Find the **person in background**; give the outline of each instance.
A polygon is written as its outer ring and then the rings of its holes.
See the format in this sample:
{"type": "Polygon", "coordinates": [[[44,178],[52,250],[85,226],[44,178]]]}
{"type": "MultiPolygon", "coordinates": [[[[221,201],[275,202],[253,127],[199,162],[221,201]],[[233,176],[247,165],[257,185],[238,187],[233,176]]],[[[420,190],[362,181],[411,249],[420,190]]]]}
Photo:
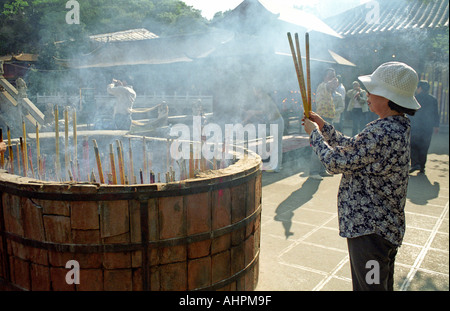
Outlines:
{"type": "MultiPolygon", "coordinates": [[[[337,85],[337,81],[334,68],[329,68],[324,71],[323,80],[317,88],[316,95],[316,110],[318,114],[322,115],[324,119],[331,124],[335,116],[335,106],[332,95],[337,85]]],[[[309,178],[322,181],[323,177],[333,176],[327,172],[324,166],[320,161],[314,152],[311,154],[309,178]]]]}
{"type": "Polygon", "coordinates": [[[6,150],[6,146],[5,142],[1,141],[3,142],[0,142],[0,152],[5,152],[6,150]]]}
{"type": "Polygon", "coordinates": [[[333,86],[335,87],[332,93],[333,102],[335,106],[335,117],[332,121],[332,123],[338,131],[342,132],[343,130],[343,118],[342,116],[345,109],[344,97],[342,96],[340,92],[338,92],[339,80],[334,80],[335,82],[333,86]]]}
{"type": "Polygon", "coordinates": [[[266,171],[272,173],[277,173],[281,171],[283,154],[282,150],[283,146],[284,120],[275,102],[271,96],[260,87],[253,87],[253,92],[248,102],[251,103],[251,107],[246,107],[242,112],[242,123],[244,126],[249,123],[253,123],[257,129],[259,124],[265,124],[270,126],[272,124],[277,126],[277,135],[270,133],[277,142],[277,147],[275,151],[272,146],[270,156],[271,158],[269,166],[265,166],[262,168],[266,171]],[[275,164],[275,167],[269,167],[274,164],[275,164]],[[276,152],[276,154],[272,153],[276,152]]]}
{"type": "Polygon", "coordinates": [[[310,136],[310,142],[314,151],[328,170],[335,174],[342,174],[338,195],[338,209],[339,235],[347,239],[352,279],[353,290],[393,290],[394,278],[394,264],[398,248],[402,243],[405,232],[405,207],[409,176],[410,148],[410,121],[406,114],[413,115],[420,106],[414,96],[418,81],[418,75],[414,69],[402,62],[389,62],[381,65],[370,75],[360,76],[359,80],[363,82],[368,91],[368,107],[380,118],[368,124],[357,136],[348,137],[339,132],[316,113],[311,112],[309,118],[303,118],[304,129],[310,136]],[[372,274],[370,272],[372,268],[377,270],[372,274]]]}
{"type": "Polygon", "coordinates": [[[345,104],[346,91],[345,87],[342,82],[342,77],[341,75],[337,75],[336,77],[338,82],[338,87],[337,85],[336,91],[341,95],[344,102],[345,104]]]}
{"type": "Polygon", "coordinates": [[[425,173],[425,165],[426,163],[428,150],[430,145],[433,133],[438,133],[440,116],[438,110],[438,103],[436,98],[429,94],[430,85],[429,85],[428,81],[423,80],[419,81],[416,93],[416,99],[422,107],[411,119],[411,166],[410,173],[419,170],[419,173],[425,173]]]}
{"type": "Polygon", "coordinates": [[[349,103],[347,109],[347,111],[351,112],[352,120],[353,123],[352,128],[352,136],[354,136],[360,132],[364,127],[366,123],[366,118],[365,114],[368,110],[367,101],[367,93],[363,89],[362,90],[358,81],[354,81],[352,84],[352,89],[348,91],[346,95],[349,99],[349,103]]]}
{"type": "Polygon", "coordinates": [[[334,69],[328,68],[325,72],[323,77],[323,81],[318,85],[316,93],[316,109],[317,113],[321,115],[327,122],[331,122],[335,116],[335,106],[333,102],[333,98],[332,95],[337,85],[337,81],[334,69]]]}
{"type": "Polygon", "coordinates": [[[130,130],[131,124],[131,110],[136,98],[136,94],[132,87],[128,85],[125,81],[123,82],[119,80],[112,79],[112,83],[107,86],[107,92],[112,95],[116,97],[117,101],[114,107],[113,117],[116,129],[121,130],[130,130]]]}
{"type": "Polygon", "coordinates": [[[344,127],[345,114],[346,100],[346,89],[344,85],[343,84],[342,76],[341,75],[337,75],[336,77],[338,80],[338,85],[336,91],[337,92],[342,96],[342,98],[344,106],[344,110],[340,115],[340,117],[339,122],[341,126],[341,130],[343,131],[344,127]]]}

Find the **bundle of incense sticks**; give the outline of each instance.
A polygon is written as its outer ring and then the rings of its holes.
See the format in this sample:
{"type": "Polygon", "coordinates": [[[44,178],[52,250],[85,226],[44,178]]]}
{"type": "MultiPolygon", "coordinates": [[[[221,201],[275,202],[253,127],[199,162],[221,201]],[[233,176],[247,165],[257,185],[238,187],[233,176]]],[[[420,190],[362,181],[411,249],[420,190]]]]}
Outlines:
{"type": "Polygon", "coordinates": [[[297,53],[296,53],[292,39],[291,34],[288,32],[287,34],[292,55],[294,64],[301,93],[304,111],[306,117],[309,117],[309,113],[311,110],[311,90],[310,67],[309,39],[309,34],[307,33],[305,34],[306,52],[306,61],[307,85],[305,82],[302,64],[301,58],[301,54],[299,41],[297,32],[295,35],[297,53]]]}

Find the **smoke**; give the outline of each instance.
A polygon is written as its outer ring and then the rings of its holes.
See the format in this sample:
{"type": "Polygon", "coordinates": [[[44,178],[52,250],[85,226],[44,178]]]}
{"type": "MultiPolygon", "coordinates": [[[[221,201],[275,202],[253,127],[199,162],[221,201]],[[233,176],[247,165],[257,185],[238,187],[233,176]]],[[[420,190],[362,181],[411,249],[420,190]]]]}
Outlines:
{"type": "MultiPolygon", "coordinates": [[[[138,102],[145,95],[157,94],[162,98],[174,95],[186,96],[185,106],[175,110],[173,102],[168,102],[170,116],[192,112],[192,103],[197,96],[208,95],[213,97],[212,115],[207,115],[206,124],[217,124],[224,135],[226,124],[241,124],[248,109],[261,110],[253,92],[255,88],[261,89],[272,97],[282,114],[290,110],[300,116],[303,112],[301,98],[286,33],[299,33],[302,56],[305,56],[304,33],[310,29],[282,21],[276,9],[268,11],[267,1],[246,0],[235,10],[225,15],[221,20],[214,21],[203,31],[177,35],[166,35],[159,33],[152,39],[96,43],[92,41],[88,44],[89,50],[66,48],[64,58],[57,61],[68,66],[60,72],[43,72],[34,79],[46,81],[53,91],[70,93],[70,103],[57,103],[64,106],[68,104],[78,109],[78,124],[95,123],[95,128],[109,128],[110,112],[117,99],[106,93],[106,87],[113,78],[127,81],[139,96],[134,107],[150,107],[160,102],[138,102]]],[[[333,50],[352,60],[353,51],[339,50],[341,38],[315,31],[310,31],[311,67],[312,93],[322,79],[322,72],[329,67],[334,67],[347,83],[351,83],[358,74],[368,73],[369,69],[363,68],[363,72],[356,72],[354,68],[336,65],[327,50],[333,50]]],[[[193,120],[189,115],[183,119],[169,120],[165,129],[152,134],[164,139],[170,138],[170,129],[181,123],[187,126],[192,134],[193,120]]],[[[167,161],[161,154],[167,154],[162,144],[146,146],[154,153],[153,163],[167,161]]],[[[76,27],[83,27],[83,14],[79,14],[80,24],[71,24],[73,34],[77,33],[76,27]]],[[[115,138],[101,143],[106,154],[110,143],[115,144],[115,138]]],[[[388,49],[393,43],[386,42],[372,49],[388,49]]],[[[139,149],[140,139],[132,139],[133,148],[139,149]]],[[[146,23],[147,30],[152,33],[151,23],[146,23]]],[[[76,45],[76,41],[69,41],[67,47],[76,45]]],[[[137,158],[138,163],[142,163],[143,159],[137,158]]],[[[90,167],[95,167],[95,163],[90,163],[90,167]]],[[[163,173],[167,167],[158,171],[163,173]]],[[[80,2],[81,10],[84,3],[80,2]]]]}

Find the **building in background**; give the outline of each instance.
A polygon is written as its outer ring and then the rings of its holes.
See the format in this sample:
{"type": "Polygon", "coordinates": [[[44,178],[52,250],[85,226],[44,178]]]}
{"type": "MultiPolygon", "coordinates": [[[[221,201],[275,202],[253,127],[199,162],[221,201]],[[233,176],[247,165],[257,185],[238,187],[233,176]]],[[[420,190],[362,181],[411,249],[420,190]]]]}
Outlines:
{"type": "Polygon", "coordinates": [[[358,67],[348,68],[346,83],[351,83],[358,75],[370,73],[382,63],[389,61],[402,61],[413,67],[419,74],[420,79],[425,79],[429,81],[432,87],[430,93],[438,99],[441,121],[441,126],[448,129],[449,119],[449,20],[449,2],[445,0],[424,1],[420,0],[379,0],[369,2],[332,17],[325,19],[326,23],[344,38],[336,43],[335,49],[341,55],[353,61],[358,67]]]}

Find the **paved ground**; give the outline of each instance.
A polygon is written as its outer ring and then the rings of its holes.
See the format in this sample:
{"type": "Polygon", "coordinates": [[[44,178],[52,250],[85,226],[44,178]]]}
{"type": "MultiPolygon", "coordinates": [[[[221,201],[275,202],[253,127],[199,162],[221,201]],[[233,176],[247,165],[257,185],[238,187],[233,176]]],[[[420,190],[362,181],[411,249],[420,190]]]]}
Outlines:
{"type": "MultiPolygon", "coordinates": [[[[337,191],[341,175],[326,178],[319,182],[308,178],[308,148],[303,147],[289,156],[280,173],[263,173],[263,204],[259,282],[256,291],[352,291],[350,270],[346,240],[338,235],[337,206],[337,191]]],[[[429,152],[425,175],[412,174],[409,183],[406,207],[406,232],[403,245],[400,249],[396,258],[395,277],[395,290],[418,291],[449,291],[449,134],[439,134],[434,136],[429,152]]]]}

